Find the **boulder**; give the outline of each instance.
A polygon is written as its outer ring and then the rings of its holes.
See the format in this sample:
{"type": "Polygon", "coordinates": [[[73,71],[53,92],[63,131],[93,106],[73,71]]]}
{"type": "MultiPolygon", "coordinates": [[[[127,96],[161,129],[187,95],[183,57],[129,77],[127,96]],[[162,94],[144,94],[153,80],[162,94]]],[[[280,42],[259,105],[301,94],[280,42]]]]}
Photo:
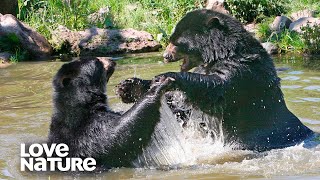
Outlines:
{"type": "Polygon", "coordinates": [[[8,52],[1,52],[0,55],[0,60],[9,62],[10,60],[10,56],[11,58],[12,54],[8,52]]]}
{"type": "Polygon", "coordinates": [[[314,10],[304,9],[306,10],[302,10],[297,12],[292,13],[291,16],[290,16],[293,21],[295,21],[301,18],[306,17],[315,17],[315,12],[314,10]]]}
{"type": "Polygon", "coordinates": [[[82,31],[72,31],[62,26],[53,32],[53,43],[57,46],[64,43],[70,44],[71,50],[74,53],[81,56],[104,56],[112,54],[127,53],[134,53],[147,52],[158,51],[161,45],[153,39],[152,35],[144,31],[140,31],[132,29],[111,29],[92,28],[82,31]]]}
{"type": "Polygon", "coordinates": [[[304,27],[308,26],[312,27],[316,25],[320,25],[320,19],[318,18],[308,17],[305,17],[301,18],[291,23],[289,28],[291,31],[295,31],[299,33],[303,32],[302,31],[301,28],[304,27]]]}
{"type": "Polygon", "coordinates": [[[17,18],[10,14],[2,15],[0,14],[0,38],[2,37],[1,36],[5,36],[11,34],[15,34],[19,40],[20,43],[23,49],[27,51],[32,57],[37,58],[44,58],[50,56],[52,52],[52,48],[48,41],[41,35],[27,25],[19,21],[17,18]]]}
{"type": "Polygon", "coordinates": [[[277,16],[274,20],[272,24],[270,26],[270,30],[273,31],[280,32],[284,29],[288,29],[290,25],[292,22],[288,17],[284,16],[277,16]]]}
{"type": "Polygon", "coordinates": [[[9,66],[10,64],[10,58],[12,55],[11,53],[7,52],[1,52],[0,55],[0,68],[4,68],[9,66]]]}
{"type": "Polygon", "coordinates": [[[18,5],[18,0],[1,0],[0,11],[1,14],[11,14],[15,16],[17,15],[18,5]]]}
{"type": "Polygon", "coordinates": [[[251,23],[243,25],[243,26],[251,35],[255,36],[257,31],[257,24],[253,22],[254,23],[251,23]]]}
{"type": "Polygon", "coordinates": [[[226,9],[224,5],[225,0],[207,0],[206,5],[206,9],[209,9],[217,11],[225,14],[229,14],[229,13],[226,9]]]}
{"type": "Polygon", "coordinates": [[[277,54],[278,52],[278,47],[272,43],[270,42],[264,42],[266,43],[262,43],[262,45],[267,52],[272,55],[273,54],[277,54]]]}

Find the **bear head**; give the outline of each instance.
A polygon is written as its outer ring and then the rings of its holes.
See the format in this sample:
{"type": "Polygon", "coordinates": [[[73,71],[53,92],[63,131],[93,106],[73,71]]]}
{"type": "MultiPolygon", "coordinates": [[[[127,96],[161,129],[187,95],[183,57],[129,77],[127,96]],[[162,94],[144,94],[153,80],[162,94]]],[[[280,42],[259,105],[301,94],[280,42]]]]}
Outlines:
{"type": "Polygon", "coordinates": [[[109,79],[113,73],[115,68],[116,63],[106,58],[88,58],[84,59],[79,59],[63,65],[58,72],[55,77],[53,82],[55,90],[59,90],[66,89],[74,87],[89,86],[94,86],[104,88],[109,79]]]}
{"type": "Polygon", "coordinates": [[[252,45],[247,45],[255,41],[252,36],[245,30],[240,22],[231,16],[210,10],[203,9],[201,10],[197,10],[187,13],[177,24],[172,35],[171,36],[169,42],[170,42],[165,51],[163,57],[164,55],[165,62],[174,62],[183,59],[183,63],[181,66],[181,71],[188,71],[194,67],[201,65],[204,65],[210,67],[219,61],[233,56],[237,54],[246,53],[252,49],[252,45]]]}
{"type": "MultiPolygon", "coordinates": [[[[57,73],[53,81],[53,85],[55,93],[56,100],[62,104],[68,104],[66,103],[75,104],[87,104],[88,101],[93,101],[94,97],[100,96],[103,97],[106,90],[106,85],[109,79],[112,75],[115,69],[116,63],[106,58],[81,58],[80,60],[76,60],[69,63],[63,65],[57,73]]],[[[104,102],[106,98],[104,96],[103,100],[104,102]]]]}

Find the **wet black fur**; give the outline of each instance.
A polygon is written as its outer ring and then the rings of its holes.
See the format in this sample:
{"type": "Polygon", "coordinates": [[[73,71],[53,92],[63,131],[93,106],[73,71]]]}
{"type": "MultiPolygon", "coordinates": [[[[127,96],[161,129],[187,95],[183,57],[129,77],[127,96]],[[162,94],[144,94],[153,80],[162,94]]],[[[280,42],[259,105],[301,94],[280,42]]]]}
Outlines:
{"type": "Polygon", "coordinates": [[[260,43],[245,30],[239,21],[230,16],[209,10],[197,10],[187,14],[177,25],[174,32],[170,38],[170,43],[178,47],[180,52],[198,60],[200,64],[193,72],[181,72],[179,73],[171,72],[160,75],[175,78],[175,87],[184,92],[191,103],[206,113],[223,119],[223,127],[228,136],[228,141],[237,141],[241,143],[243,149],[247,149],[261,151],[290,146],[301,142],[314,133],[311,130],[302,124],[298,118],[287,109],[280,86],[280,80],[277,75],[272,58],[267,53],[260,43]]]}
{"type": "Polygon", "coordinates": [[[94,58],[92,59],[83,59],[79,61],[74,61],[63,65],[54,78],[53,83],[54,90],[53,101],[54,106],[48,141],[48,143],[65,143],[70,147],[69,157],[79,157],[83,158],[92,157],[96,159],[99,164],[108,167],[114,167],[131,166],[131,162],[140,154],[142,150],[149,142],[154,129],[160,118],[159,110],[160,104],[160,98],[167,83],[153,84],[153,87],[130,109],[122,115],[109,109],[105,93],[106,89],[106,84],[114,69],[114,66],[106,70],[101,62],[94,58]]]}

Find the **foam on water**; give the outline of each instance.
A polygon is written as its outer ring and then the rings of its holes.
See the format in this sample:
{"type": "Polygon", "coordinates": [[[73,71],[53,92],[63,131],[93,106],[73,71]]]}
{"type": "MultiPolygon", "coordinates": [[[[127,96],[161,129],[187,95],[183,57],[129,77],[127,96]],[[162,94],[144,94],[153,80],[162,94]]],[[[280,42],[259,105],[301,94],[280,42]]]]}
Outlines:
{"type": "Polygon", "coordinates": [[[201,112],[196,110],[192,110],[188,126],[183,129],[166,103],[163,100],[161,110],[161,122],[156,127],[151,142],[148,147],[144,148],[142,153],[133,164],[137,167],[146,167],[148,168],[170,166],[168,167],[183,167],[197,164],[210,163],[209,161],[219,161],[224,158],[227,158],[224,154],[229,152],[237,146],[236,144],[227,144],[225,141],[225,136],[222,127],[222,121],[205,115],[201,112]],[[197,123],[202,121],[211,122],[212,129],[209,133],[205,134],[197,128],[197,123]]]}
{"type": "Polygon", "coordinates": [[[303,142],[302,144],[282,149],[270,150],[272,151],[262,153],[258,153],[256,158],[249,159],[245,159],[240,162],[227,162],[223,164],[219,165],[215,165],[211,170],[217,171],[226,170],[231,173],[243,174],[250,175],[262,175],[268,177],[279,175],[283,176],[284,175],[288,176],[304,174],[304,175],[308,174],[310,175],[319,173],[320,167],[320,144],[312,148],[305,148],[303,142]]]}
{"type": "Polygon", "coordinates": [[[140,167],[152,169],[155,168],[164,168],[195,169],[197,174],[216,173],[239,174],[256,176],[257,175],[267,177],[301,175],[307,175],[318,174],[320,169],[320,140],[318,135],[313,138],[295,146],[282,149],[278,149],[260,153],[247,150],[237,150],[240,145],[236,143],[225,143],[226,134],[223,132],[221,120],[215,119],[206,115],[199,111],[193,109],[191,115],[188,127],[182,128],[178,122],[166,103],[163,100],[161,111],[161,123],[158,124],[152,137],[152,141],[148,147],[143,149],[143,153],[134,163],[135,167],[140,167]],[[210,135],[205,135],[196,127],[200,121],[211,122],[213,128],[210,135]]]}

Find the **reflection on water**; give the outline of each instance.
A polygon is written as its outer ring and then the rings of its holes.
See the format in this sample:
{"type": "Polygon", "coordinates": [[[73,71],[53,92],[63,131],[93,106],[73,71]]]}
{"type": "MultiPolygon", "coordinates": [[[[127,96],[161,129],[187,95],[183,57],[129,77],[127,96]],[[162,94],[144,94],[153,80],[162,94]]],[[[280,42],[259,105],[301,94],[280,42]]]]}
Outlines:
{"type": "MultiPolygon", "coordinates": [[[[319,139],[306,144],[262,153],[258,153],[250,151],[236,151],[221,144],[213,146],[209,141],[199,142],[186,141],[190,148],[186,151],[194,151],[187,156],[193,156],[192,153],[198,153],[197,158],[191,157],[183,157],[190,163],[186,167],[164,171],[153,169],[113,169],[111,172],[91,175],[75,175],[55,173],[23,173],[19,171],[19,148],[21,142],[41,142],[46,140],[52,108],[51,102],[51,81],[54,74],[63,63],[59,62],[30,62],[14,65],[6,69],[0,69],[0,166],[0,179],[14,178],[19,179],[32,179],[57,178],[72,179],[80,177],[84,179],[89,179],[93,177],[100,179],[132,178],[137,179],[143,178],[152,179],[162,178],[179,179],[185,178],[194,179],[210,179],[214,178],[227,179],[251,178],[255,179],[260,178],[293,179],[320,178],[320,152],[319,139]]],[[[282,79],[282,87],[289,109],[295,113],[307,126],[320,133],[320,73],[319,69],[320,58],[303,61],[296,57],[291,57],[277,60],[277,65],[281,71],[279,75],[282,79]]],[[[108,95],[110,104],[114,110],[128,109],[130,105],[120,103],[114,92],[114,87],[119,81],[133,76],[150,79],[155,75],[163,72],[179,70],[179,63],[163,64],[159,54],[150,54],[142,56],[139,55],[118,60],[118,67],[108,85],[108,95]]],[[[189,137],[193,136],[191,131],[189,137]]]]}

